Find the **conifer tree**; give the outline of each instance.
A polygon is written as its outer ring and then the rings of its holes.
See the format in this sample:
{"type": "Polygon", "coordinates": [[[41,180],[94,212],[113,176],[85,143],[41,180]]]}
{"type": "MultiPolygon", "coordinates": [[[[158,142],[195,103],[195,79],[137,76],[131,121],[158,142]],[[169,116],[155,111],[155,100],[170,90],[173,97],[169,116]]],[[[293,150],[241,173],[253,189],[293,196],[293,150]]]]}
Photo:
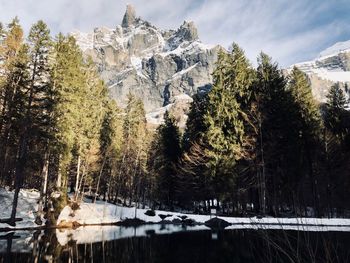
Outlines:
{"type": "Polygon", "coordinates": [[[100,164],[101,164],[99,177],[101,188],[101,193],[107,194],[111,198],[111,192],[114,192],[114,189],[117,182],[116,177],[121,158],[122,152],[121,154],[123,138],[122,119],[122,112],[116,105],[115,101],[111,100],[107,102],[105,115],[102,123],[100,135],[100,164]]]}
{"type": "Polygon", "coordinates": [[[11,184],[12,180],[11,172],[14,170],[13,159],[16,155],[16,151],[15,147],[16,143],[15,138],[17,138],[15,134],[14,135],[13,115],[16,110],[15,103],[15,97],[18,101],[18,94],[20,90],[20,87],[17,82],[21,75],[26,73],[25,57],[24,53],[27,53],[28,49],[23,46],[23,31],[17,18],[14,18],[7,28],[2,30],[1,36],[2,40],[0,44],[0,61],[2,61],[0,68],[1,73],[0,80],[0,146],[0,176],[1,180],[5,180],[7,185],[11,184]],[[24,69],[23,73],[19,72],[24,69]],[[19,55],[21,49],[23,50],[19,55]]]}
{"type": "Polygon", "coordinates": [[[179,196],[177,194],[178,187],[177,182],[177,166],[181,156],[180,137],[179,129],[176,124],[174,119],[167,111],[164,116],[164,124],[160,125],[157,130],[158,135],[156,137],[158,140],[154,142],[157,144],[157,151],[155,151],[156,155],[151,156],[154,160],[152,171],[157,174],[157,190],[158,199],[163,203],[164,203],[172,209],[175,201],[179,200],[179,196]]]}
{"type": "Polygon", "coordinates": [[[248,153],[247,148],[251,141],[246,132],[251,123],[247,113],[250,109],[251,90],[254,79],[254,72],[244,54],[243,50],[238,45],[233,44],[231,53],[220,52],[216,69],[213,74],[214,80],[214,84],[212,89],[209,94],[208,110],[205,116],[205,120],[208,130],[205,135],[205,141],[208,145],[207,149],[207,153],[211,160],[210,168],[217,182],[216,190],[218,194],[221,192],[229,192],[228,189],[234,185],[234,168],[238,161],[246,157],[248,153]]]}
{"type": "Polygon", "coordinates": [[[286,166],[286,161],[288,158],[288,134],[290,129],[289,120],[286,116],[290,116],[289,110],[292,106],[290,96],[286,88],[286,81],[278,66],[268,55],[261,53],[258,59],[258,63],[256,79],[254,86],[253,98],[257,107],[256,122],[259,129],[256,150],[256,155],[258,167],[257,175],[257,184],[260,190],[260,205],[263,211],[266,205],[274,207],[275,211],[272,211],[276,214],[276,206],[280,187],[282,187],[283,175],[280,171],[286,166]],[[267,202],[265,205],[264,198],[267,202]]]}
{"type": "Polygon", "coordinates": [[[330,90],[327,96],[326,110],[325,117],[325,125],[331,132],[337,136],[343,137],[346,132],[345,115],[346,117],[346,99],[343,91],[340,87],[339,82],[338,84],[333,85],[330,90]]]}
{"type": "Polygon", "coordinates": [[[144,106],[142,101],[129,93],[127,106],[125,110],[123,125],[123,139],[122,158],[120,172],[118,176],[119,183],[117,193],[121,193],[124,198],[124,202],[128,199],[130,205],[133,199],[136,201],[139,197],[139,190],[141,177],[145,176],[145,165],[147,161],[147,139],[146,122],[144,106]]]}
{"type": "Polygon", "coordinates": [[[307,198],[299,195],[298,200],[301,205],[302,202],[306,203],[308,198],[312,200],[311,202],[315,210],[318,211],[316,198],[318,197],[317,181],[315,173],[315,165],[317,158],[317,149],[320,145],[321,125],[320,111],[313,97],[310,85],[306,75],[295,66],[291,73],[288,87],[293,101],[294,106],[290,116],[290,121],[293,126],[294,149],[290,151],[297,157],[293,158],[294,162],[293,164],[294,170],[292,174],[294,174],[291,185],[296,184],[299,193],[305,193],[308,189],[303,189],[307,184],[302,182],[302,180],[310,180],[311,188],[311,197],[307,198]]]}
{"type": "MultiPolygon", "coordinates": [[[[49,55],[51,44],[51,39],[49,34],[49,30],[44,22],[38,21],[31,29],[28,37],[29,51],[29,59],[30,79],[28,87],[23,87],[25,96],[24,104],[23,115],[20,121],[21,130],[19,134],[18,153],[15,172],[15,192],[11,217],[11,224],[15,224],[15,218],[19,191],[22,186],[24,178],[24,172],[29,158],[36,157],[29,152],[40,145],[40,149],[44,149],[42,153],[46,152],[47,146],[47,140],[49,137],[49,130],[51,126],[50,119],[52,104],[52,92],[51,87],[48,83],[49,73],[49,55]]],[[[41,153],[39,163],[42,163],[43,155],[41,153]]]]}

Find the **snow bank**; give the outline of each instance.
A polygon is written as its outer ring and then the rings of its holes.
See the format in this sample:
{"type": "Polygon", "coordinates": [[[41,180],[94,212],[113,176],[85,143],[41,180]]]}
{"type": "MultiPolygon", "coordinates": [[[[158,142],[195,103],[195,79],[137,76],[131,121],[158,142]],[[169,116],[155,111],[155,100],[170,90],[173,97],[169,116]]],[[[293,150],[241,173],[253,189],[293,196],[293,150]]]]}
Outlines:
{"type": "MultiPolygon", "coordinates": [[[[18,228],[22,228],[39,227],[35,222],[36,214],[38,210],[38,202],[40,195],[39,191],[32,189],[21,189],[19,196],[17,209],[16,218],[23,218],[23,221],[17,222],[15,228],[9,225],[4,223],[0,223],[0,228],[11,228],[13,229],[18,228]]],[[[14,194],[14,191],[10,191],[6,189],[0,188],[0,219],[6,219],[10,218],[11,213],[14,194]]]]}
{"type": "MultiPolygon", "coordinates": [[[[147,222],[154,223],[159,223],[161,220],[159,214],[168,215],[167,220],[177,219],[181,216],[187,216],[188,219],[192,219],[199,223],[204,223],[210,219],[211,215],[206,215],[186,214],[174,212],[161,211],[157,210],[155,212],[156,216],[151,216],[145,215],[146,209],[138,209],[120,206],[107,203],[107,202],[98,201],[94,204],[90,203],[82,203],[79,209],[73,213],[72,209],[68,206],[64,208],[59,217],[57,223],[59,224],[64,221],[69,222],[77,222],[83,225],[90,224],[107,224],[119,222],[129,218],[130,219],[136,217],[147,222]]],[[[301,226],[311,226],[346,227],[350,227],[350,219],[307,218],[273,218],[267,217],[262,219],[254,217],[250,218],[228,217],[219,217],[234,225],[240,225],[244,224],[249,225],[278,225],[301,226]]]]}

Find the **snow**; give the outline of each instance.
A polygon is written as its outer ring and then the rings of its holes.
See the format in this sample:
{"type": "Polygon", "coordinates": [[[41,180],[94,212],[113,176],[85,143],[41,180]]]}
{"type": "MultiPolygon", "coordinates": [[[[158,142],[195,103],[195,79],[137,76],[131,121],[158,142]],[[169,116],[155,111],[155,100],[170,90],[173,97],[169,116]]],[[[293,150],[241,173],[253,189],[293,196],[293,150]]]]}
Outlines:
{"type": "Polygon", "coordinates": [[[84,33],[76,30],[70,34],[76,39],[78,45],[81,49],[84,52],[89,49],[93,49],[94,45],[94,37],[93,33],[84,33]]]}
{"type": "Polygon", "coordinates": [[[314,74],[321,79],[334,82],[350,82],[350,71],[344,71],[341,67],[337,65],[328,66],[320,66],[320,62],[328,58],[333,56],[337,56],[341,52],[346,51],[350,52],[350,49],[345,49],[348,44],[350,48],[350,41],[342,43],[348,43],[345,45],[337,45],[337,44],[332,47],[321,53],[320,57],[314,60],[295,64],[289,68],[290,72],[294,66],[298,68],[308,74],[314,74]]]}
{"type": "MultiPolygon", "coordinates": [[[[136,209],[133,207],[124,207],[100,201],[97,201],[95,204],[91,203],[82,203],[77,211],[72,215],[72,211],[70,207],[66,206],[61,213],[57,222],[58,224],[64,221],[69,222],[77,222],[83,225],[90,224],[106,224],[119,222],[128,218],[131,219],[136,217],[147,222],[154,223],[159,223],[161,220],[159,216],[161,214],[170,215],[165,219],[170,220],[186,215],[188,219],[192,219],[199,223],[204,223],[210,219],[211,215],[183,214],[184,213],[161,211],[157,210],[155,211],[156,215],[152,216],[145,215],[146,209],[136,209]]],[[[219,217],[232,224],[265,225],[263,224],[274,225],[282,225],[299,226],[303,225],[314,226],[320,226],[337,227],[341,226],[350,227],[350,219],[326,218],[278,218],[266,217],[261,219],[254,217],[246,217],[242,218],[236,217],[219,217]]]]}
{"type": "Polygon", "coordinates": [[[142,58],[138,57],[137,57],[133,55],[130,59],[131,59],[131,64],[136,71],[138,76],[139,76],[146,79],[147,78],[142,72],[142,58]]]}
{"type": "Polygon", "coordinates": [[[161,125],[164,121],[163,117],[166,111],[169,111],[173,105],[174,104],[168,104],[167,106],[161,107],[153,111],[146,114],[146,118],[147,122],[148,123],[156,125],[161,125]]]}
{"type": "Polygon", "coordinates": [[[346,41],[337,43],[321,52],[320,52],[318,60],[319,59],[324,59],[329,57],[334,56],[342,52],[346,52],[350,51],[350,40],[346,41]]]}
{"type": "Polygon", "coordinates": [[[319,69],[312,69],[312,73],[313,72],[318,75],[321,79],[323,79],[335,82],[350,82],[350,71],[330,71],[326,69],[322,68],[317,68],[319,69]]]}
{"type": "Polygon", "coordinates": [[[193,65],[174,74],[171,78],[171,79],[166,82],[169,82],[176,79],[181,78],[182,76],[190,71],[195,68],[198,64],[199,63],[197,63],[193,65]]]}
{"type": "Polygon", "coordinates": [[[189,41],[184,41],[184,42],[180,44],[177,48],[173,50],[160,53],[159,54],[163,57],[165,57],[171,55],[175,55],[180,56],[185,53],[187,54],[191,54],[196,53],[200,51],[208,51],[214,48],[216,46],[214,45],[208,45],[204,44],[199,41],[187,42],[189,41]]]}
{"type": "MultiPolygon", "coordinates": [[[[9,228],[13,229],[18,228],[23,228],[38,227],[38,225],[34,222],[38,208],[38,202],[40,195],[39,191],[32,189],[21,189],[19,196],[17,209],[16,218],[23,218],[23,221],[17,222],[15,228],[9,225],[4,223],[0,223],[0,228],[9,228]]],[[[4,188],[0,188],[0,209],[1,213],[0,215],[0,219],[6,219],[10,218],[14,193],[14,191],[10,191],[4,188]]]]}

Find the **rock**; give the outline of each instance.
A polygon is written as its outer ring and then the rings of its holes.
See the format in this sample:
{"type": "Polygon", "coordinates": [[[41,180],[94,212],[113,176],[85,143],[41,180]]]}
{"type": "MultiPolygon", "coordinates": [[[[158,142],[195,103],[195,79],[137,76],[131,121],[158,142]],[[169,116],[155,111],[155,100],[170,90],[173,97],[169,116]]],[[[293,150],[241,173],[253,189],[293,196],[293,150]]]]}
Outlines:
{"type": "Polygon", "coordinates": [[[183,225],[192,226],[196,225],[197,223],[195,220],[191,219],[186,219],[182,221],[182,223],[183,225]]]}
{"type": "Polygon", "coordinates": [[[224,229],[229,226],[231,225],[231,224],[224,220],[216,217],[214,218],[213,218],[205,222],[205,225],[213,229],[224,229]]]}
{"type": "Polygon", "coordinates": [[[122,23],[122,27],[129,27],[134,24],[134,23],[136,20],[136,13],[134,7],[131,5],[127,5],[126,13],[124,15],[122,23]]]}
{"type": "Polygon", "coordinates": [[[128,218],[122,221],[117,223],[117,225],[121,226],[132,227],[143,225],[146,223],[146,222],[142,220],[137,218],[134,218],[130,219],[128,218]]]}
{"type": "Polygon", "coordinates": [[[189,216],[183,215],[179,216],[178,217],[182,220],[184,220],[189,216]]]}
{"type": "Polygon", "coordinates": [[[154,114],[156,118],[146,118],[151,125],[157,126],[162,123],[164,112],[168,110],[175,112],[178,124],[183,127],[186,121],[186,115],[189,108],[191,96],[201,92],[206,92],[211,88],[212,80],[212,75],[220,46],[209,46],[200,42],[197,30],[193,22],[184,22],[179,29],[165,31],[157,28],[148,22],[136,17],[134,7],[128,6],[121,26],[111,29],[103,27],[97,28],[91,33],[75,32],[71,34],[75,37],[85,56],[91,56],[102,78],[109,87],[110,96],[117,101],[119,106],[126,107],[127,95],[131,93],[142,99],[147,114],[154,114]]]}
{"type": "Polygon", "coordinates": [[[313,95],[316,100],[320,103],[325,103],[327,99],[326,97],[332,85],[339,81],[340,86],[345,92],[348,97],[350,94],[345,89],[345,84],[350,85],[350,41],[346,42],[337,43],[331,47],[321,52],[319,56],[315,59],[311,61],[302,62],[291,66],[286,73],[287,74],[291,71],[294,66],[298,68],[304,72],[308,75],[312,90],[313,95]]]}
{"type": "Polygon", "coordinates": [[[158,216],[163,220],[168,217],[171,217],[173,215],[169,215],[159,214],[158,216]]]}
{"type": "Polygon", "coordinates": [[[81,224],[75,221],[67,221],[63,220],[56,226],[59,228],[68,228],[75,229],[81,226],[81,224]]]}
{"type": "Polygon", "coordinates": [[[156,215],[155,211],[153,210],[147,210],[144,214],[148,216],[151,216],[152,217],[156,215]]]}
{"type": "Polygon", "coordinates": [[[80,210],[80,206],[78,202],[74,201],[73,200],[70,204],[71,209],[74,211],[78,210],[79,208],[80,210]]]}

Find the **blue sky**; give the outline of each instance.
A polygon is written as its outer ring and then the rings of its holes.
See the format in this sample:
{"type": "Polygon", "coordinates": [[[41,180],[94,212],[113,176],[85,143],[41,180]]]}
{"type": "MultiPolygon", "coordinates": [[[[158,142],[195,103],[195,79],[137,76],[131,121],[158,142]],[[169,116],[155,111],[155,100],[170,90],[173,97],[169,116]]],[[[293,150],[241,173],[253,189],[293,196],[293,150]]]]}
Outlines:
{"type": "Polygon", "coordinates": [[[191,0],[130,0],[126,1],[122,0],[0,0],[0,21],[6,23],[13,17],[17,15],[26,31],[37,19],[43,19],[49,26],[53,34],[60,32],[67,33],[76,29],[83,31],[89,31],[98,26],[114,27],[121,22],[127,2],[135,6],[138,15],[155,25],[164,29],[176,28],[185,20],[194,21],[198,28],[201,40],[205,43],[214,44],[220,44],[227,48],[233,41],[238,43],[245,51],[250,60],[254,62],[259,52],[264,50],[284,67],[294,63],[314,58],[321,51],[339,41],[350,40],[350,0],[191,0]]]}

